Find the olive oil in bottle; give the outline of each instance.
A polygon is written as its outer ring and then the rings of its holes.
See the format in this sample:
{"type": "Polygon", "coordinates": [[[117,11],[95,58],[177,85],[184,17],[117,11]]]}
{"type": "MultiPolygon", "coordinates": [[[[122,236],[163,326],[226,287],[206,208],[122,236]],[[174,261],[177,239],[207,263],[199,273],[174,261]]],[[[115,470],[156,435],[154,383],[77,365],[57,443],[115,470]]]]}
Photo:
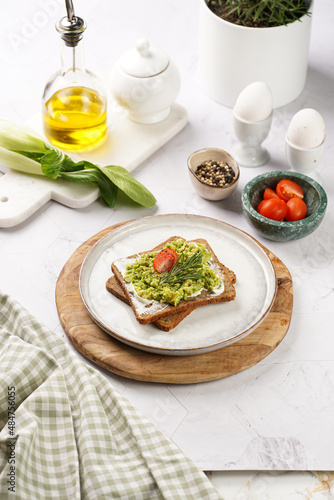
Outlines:
{"type": "Polygon", "coordinates": [[[55,92],[45,104],[43,112],[44,126],[44,131],[48,139],[57,147],[68,150],[77,151],[87,150],[97,146],[105,137],[107,133],[106,110],[105,100],[93,89],[82,87],[68,87],[55,92]]]}
{"type": "Polygon", "coordinates": [[[79,152],[93,149],[102,143],[107,134],[107,100],[104,91],[97,78],[89,71],[85,69],[83,51],[82,38],[86,25],[82,19],[74,15],[73,5],[70,0],[66,0],[67,17],[62,18],[55,27],[61,36],[61,69],[50,79],[45,88],[43,98],[43,123],[45,135],[52,144],[61,149],[79,152]]]}

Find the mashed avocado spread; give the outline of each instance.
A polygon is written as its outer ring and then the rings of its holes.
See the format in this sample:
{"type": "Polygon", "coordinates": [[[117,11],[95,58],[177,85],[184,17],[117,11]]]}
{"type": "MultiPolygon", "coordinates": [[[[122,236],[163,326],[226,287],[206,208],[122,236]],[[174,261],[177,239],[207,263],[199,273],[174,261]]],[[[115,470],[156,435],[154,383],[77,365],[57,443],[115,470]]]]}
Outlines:
{"type": "Polygon", "coordinates": [[[126,270],[124,277],[127,283],[132,284],[136,294],[143,299],[150,301],[157,301],[167,303],[176,306],[182,300],[184,300],[204,289],[211,291],[220,286],[222,279],[209,264],[211,257],[211,253],[207,252],[204,245],[190,242],[180,239],[167,243],[164,248],[171,248],[176,251],[179,257],[183,254],[184,261],[197,252],[202,253],[202,262],[198,273],[202,276],[197,280],[187,279],[184,281],[171,284],[164,283],[160,284],[163,276],[153,269],[153,261],[158,252],[154,251],[143,254],[134,262],[126,266],[126,270]]]}

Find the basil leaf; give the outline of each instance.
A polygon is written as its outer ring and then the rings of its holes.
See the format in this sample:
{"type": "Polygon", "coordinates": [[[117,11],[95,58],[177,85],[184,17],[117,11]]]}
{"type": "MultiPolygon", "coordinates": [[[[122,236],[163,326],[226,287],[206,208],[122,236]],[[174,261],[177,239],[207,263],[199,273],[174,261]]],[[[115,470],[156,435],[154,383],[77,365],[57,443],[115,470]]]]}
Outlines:
{"type": "Polygon", "coordinates": [[[156,200],[152,193],[144,186],[140,182],[133,178],[131,174],[124,168],[119,166],[115,166],[111,166],[101,167],[97,166],[114,184],[128,196],[135,201],[140,204],[147,207],[153,206],[156,202],[156,200]]]}
{"type": "Polygon", "coordinates": [[[93,168],[89,169],[80,170],[71,172],[61,172],[60,175],[63,178],[69,180],[73,182],[91,182],[96,184],[99,188],[101,197],[105,202],[109,206],[113,208],[115,204],[118,190],[117,186],[111,182],[108,178],[103,175],[96,166],[92,165],[93,168]]]}

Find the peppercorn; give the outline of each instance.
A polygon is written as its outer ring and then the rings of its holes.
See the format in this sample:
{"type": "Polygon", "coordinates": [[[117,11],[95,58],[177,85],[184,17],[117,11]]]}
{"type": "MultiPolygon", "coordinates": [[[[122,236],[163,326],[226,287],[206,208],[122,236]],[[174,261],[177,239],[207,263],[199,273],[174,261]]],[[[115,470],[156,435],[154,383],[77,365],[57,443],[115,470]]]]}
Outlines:
{"type": "Polygon", "coordinates": [[[197,167],[195,173],[196,175],[201,181],[213,186],[222,187],[230,184],[234,182],[235,178],[235,173],[231,167],[226,163],[222,161],[207,160],[197,167]]]}

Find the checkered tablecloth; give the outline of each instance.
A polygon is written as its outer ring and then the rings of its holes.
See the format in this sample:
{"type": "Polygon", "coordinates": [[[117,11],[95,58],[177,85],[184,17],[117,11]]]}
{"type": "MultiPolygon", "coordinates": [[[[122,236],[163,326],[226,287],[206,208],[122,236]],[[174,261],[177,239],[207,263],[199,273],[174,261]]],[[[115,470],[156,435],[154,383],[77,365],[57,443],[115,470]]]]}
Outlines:
{"type": "Polygon", "coordinates": [[[15,300],[0,292],[0,500],[11,499],[29,500],[130,499],[138,500],[165,499],[219,499],[220,496],[203,473],[170,441],[117,391],[110,384],[105,377],[95,369],[82,362],[63,340],[39,322],[15,300]]]}

